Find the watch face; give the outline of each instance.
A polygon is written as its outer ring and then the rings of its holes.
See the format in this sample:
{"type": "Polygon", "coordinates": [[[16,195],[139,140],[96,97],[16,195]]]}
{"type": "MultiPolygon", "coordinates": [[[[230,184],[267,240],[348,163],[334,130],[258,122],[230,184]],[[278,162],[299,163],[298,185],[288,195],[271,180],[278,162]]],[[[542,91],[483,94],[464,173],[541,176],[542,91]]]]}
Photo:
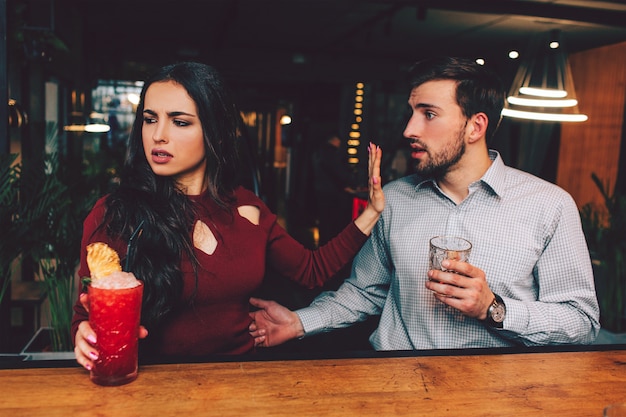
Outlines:
{"type": "Polygon", "coordinates": [[[491,312],[491,316],[494,322],[499,323],[503,322],[505,314],[505,309],[503,305],[499,303],[497,303],[494,307],[491,312]]]}

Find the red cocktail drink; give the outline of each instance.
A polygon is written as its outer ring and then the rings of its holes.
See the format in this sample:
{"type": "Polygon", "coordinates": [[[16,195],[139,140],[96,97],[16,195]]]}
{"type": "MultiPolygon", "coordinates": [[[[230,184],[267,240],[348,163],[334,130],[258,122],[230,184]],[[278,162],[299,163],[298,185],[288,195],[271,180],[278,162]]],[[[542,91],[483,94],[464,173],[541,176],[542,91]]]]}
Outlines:
{"type": "Polygon", "coordinates": [[[126,384],[136,379],[138,372],[138,339],[143,289],[143,282],[136,280],[131,273],[115,272],[114,276],[125,275],[124,279],[108,279],[116,277],[109,276],[94,280],[89,287],[89,321],[97,337],[96,347],[99,353],[98,359],[94,361],[94,367],[90,373],[90,379],[96,384],[109,386],[126,384]]]}

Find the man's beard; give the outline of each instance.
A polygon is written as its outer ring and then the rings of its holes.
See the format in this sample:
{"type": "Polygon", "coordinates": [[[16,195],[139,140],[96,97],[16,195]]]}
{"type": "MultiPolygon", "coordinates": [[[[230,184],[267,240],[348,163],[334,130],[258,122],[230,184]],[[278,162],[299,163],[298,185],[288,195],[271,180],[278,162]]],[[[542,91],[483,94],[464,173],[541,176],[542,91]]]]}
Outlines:
{"type": "Polygon", "coordinates": [[[450,168],[457,164],[465,153],[466,147],[464,139],[464,129],[461,129],[457,134],[457,140],[445,148],[438,154],[432,154],[426,146],[425,149],[428,156],[427,160],[417,160],[415,166],[415,171],[419,174],[425,177],[431,177],[435,179],[439,179],[443,177],[449,172],[450,168]]]}

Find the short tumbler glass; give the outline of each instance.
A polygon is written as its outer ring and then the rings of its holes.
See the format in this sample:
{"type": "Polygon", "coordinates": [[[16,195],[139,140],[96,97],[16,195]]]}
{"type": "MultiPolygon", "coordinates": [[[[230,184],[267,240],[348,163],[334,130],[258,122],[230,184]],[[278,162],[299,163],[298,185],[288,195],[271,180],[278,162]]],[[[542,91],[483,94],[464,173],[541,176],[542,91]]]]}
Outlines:
{"type": "Polygon", "coordinates": [[[433,269],[445,271],[447,270],[440,265],[445,259],[467,262],[469,261],[469,256],[472,248],[472,244],[468,240],[454,236],[437,236],[430,239],[429,260],[429,269],[433,269]]]}

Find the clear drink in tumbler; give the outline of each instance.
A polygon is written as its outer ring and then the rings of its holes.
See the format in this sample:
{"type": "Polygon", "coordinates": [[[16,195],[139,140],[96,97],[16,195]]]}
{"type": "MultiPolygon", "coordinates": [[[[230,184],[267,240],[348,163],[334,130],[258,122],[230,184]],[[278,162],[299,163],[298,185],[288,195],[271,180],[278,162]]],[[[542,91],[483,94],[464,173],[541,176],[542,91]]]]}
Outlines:
{"type": "Polygon", "coordinates": [[[429,252],[429,269],[446,270],[441,264],[445,259],[468,262],[470,253],[473,245],[465,239],[454,236],[437,236],[432,238],[431,237],[429,252]]]}

